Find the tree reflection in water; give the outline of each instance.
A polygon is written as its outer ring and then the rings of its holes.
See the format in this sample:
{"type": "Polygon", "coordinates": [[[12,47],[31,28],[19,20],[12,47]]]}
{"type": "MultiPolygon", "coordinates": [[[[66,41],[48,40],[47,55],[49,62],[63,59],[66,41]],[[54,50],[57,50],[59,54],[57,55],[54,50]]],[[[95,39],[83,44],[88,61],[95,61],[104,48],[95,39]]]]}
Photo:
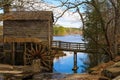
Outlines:
{"type": "Polygon", "coordinates": [[[88,63],[87,65],[84,63],[88,61],[87,57],[88,59],[88,55],[85,53],[77,53],[77,57],[76,61],[74,61],[74,53],[72,52],[68,53],[70,52],[64,52],[66,55],[67,56],[59,57],[59,59],[56,59],[55,57],[54,62],[54,66],[52,67],[56,70],[53,72],[62,73],[71,73],[69,74],[74,73],[82,73],[86,72],[86,67],[87,69],[88,63]],[[75,70],[71,70],[74,68],[74,65],[77,66],[75,70]],[[73,62],[77,62],[75,63],[73,62]]]}

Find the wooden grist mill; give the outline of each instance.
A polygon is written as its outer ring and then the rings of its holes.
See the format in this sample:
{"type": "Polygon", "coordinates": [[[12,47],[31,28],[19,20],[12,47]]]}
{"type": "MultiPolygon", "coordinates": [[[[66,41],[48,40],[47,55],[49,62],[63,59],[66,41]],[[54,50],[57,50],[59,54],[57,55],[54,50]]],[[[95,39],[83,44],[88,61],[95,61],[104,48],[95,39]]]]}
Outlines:
{"type": "Polygon", "coordinates": [[[5,60],[4,61],[9,64],[18,65],[26,65],[31,64],[32,59],[34,59],[38,57],[41,58],[43,64],[46,65],[46,61],[48,63],[50,63],[51,59],[50,52],[52,39],[53,19],[53,13],[50,11],[22,11],[24,12],[18,11],[20,12],[14,11],[16,12],[9,12],[4,14],[4,18],[5,16],[6,18],[3,22],[3,40],[2,38],[3,44],[3,51],[5,56],[5,60]],[[42,55],[39,55],[40,54],[42,55]]]}

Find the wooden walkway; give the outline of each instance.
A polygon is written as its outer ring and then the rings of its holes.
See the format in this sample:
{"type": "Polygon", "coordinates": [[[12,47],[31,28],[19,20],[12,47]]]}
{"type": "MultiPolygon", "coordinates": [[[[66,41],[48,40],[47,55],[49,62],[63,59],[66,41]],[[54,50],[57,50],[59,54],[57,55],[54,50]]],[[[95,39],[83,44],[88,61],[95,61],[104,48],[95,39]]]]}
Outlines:
{"type": "Polygon", "coordinates": [[[80,52],[95,52],[95,50],[86,49],[86,43],[79,43],[71,42],[57,41],[52,41],[52,49],[57,50],[69,51],[80,52]]]}
{"type": "MultiPolygon", "coordinates": [[[[52,41],[52,49],[55,50],[60,50],[67,51],[80,52],[94,53],[98,52],[96,51],[98,50],[94,49],[87,48],[87,44],[85,43],[81,43],[71,42],[57,41],[52,41]]],[[[118,49],[119,54],[120,52],[120,44],[118,44],[118,48],[117,46],[118,49]]]]}

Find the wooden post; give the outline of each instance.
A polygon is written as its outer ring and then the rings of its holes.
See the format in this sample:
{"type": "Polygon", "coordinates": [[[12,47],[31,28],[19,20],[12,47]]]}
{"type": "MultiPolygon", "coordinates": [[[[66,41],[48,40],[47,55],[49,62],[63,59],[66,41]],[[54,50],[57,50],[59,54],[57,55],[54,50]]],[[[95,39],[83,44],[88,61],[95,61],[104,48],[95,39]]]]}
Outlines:
{"type": "Polygon", "coordinates": [[[74,55],[74,66],[72,70],[75,72],[73,73],[77,73],[77,68],[78,70],[77,63],[77,52],[75,50],[74,55]]]}
{"type": "Polygon", "coordinates": [[[24,65],[26,65],[26,51],[27,47],[26,49],[26,43],[24,43],[24,65]]]}
{"type": "Polygon", "coordinates": [[[15,44],[16,43],[12,42],[12,64],[15,65],[15,44]]]}
{"type": "Polygon", "coordinates": [[[34,73],[38,73],[41,72],[41,63],[40,59],[36,59],[32,60],[32,69],[34,73]]]}
{"type": "Polygon", "coordinates": [[[59,41],[59,47],[61,50],[61,41],[59,41]]]}
{"type": "Polygon", "coordinates": [[[68,49],[70,49],[71,43],[69,43],[69,45],[68,49]]]}
{"type": "Polygon", "coordinates": [[[31,42],[30,44],[31,48],[30,46],[31,50],[33,47],[33,43],[31,42]]]}
{"type": "Polygon", "coordinates": [[[48,21],[48,47],[50,51],[51,47],[51,38],[50,27],[51,29],[50,21],[48,21]]]}

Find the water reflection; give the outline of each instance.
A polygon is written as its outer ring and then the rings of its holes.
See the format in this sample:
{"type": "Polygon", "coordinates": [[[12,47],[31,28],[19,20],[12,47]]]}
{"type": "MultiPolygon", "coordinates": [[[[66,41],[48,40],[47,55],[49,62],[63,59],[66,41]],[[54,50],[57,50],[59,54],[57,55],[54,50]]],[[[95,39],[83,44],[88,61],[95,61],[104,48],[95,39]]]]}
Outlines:
{"type": "Polygon", "coordinates": [[[58,58],[62,57],[67,55],[62,51],[54,51],[55,55],[55,59],[60,59],[58,58]]]}
{"type": "Polygon", "coordinates": [[[72,69],[74,73],[77,73],[77,71],[79,67],[77,65],[77,52],[74,52],[74,57],[73,55],[74,59],[73,57],[74,62],[73,69],[72,69]]]}
{"type": "MultiPolygon", "coordinates": [[[[71,52],[67,51],[69,52],[64,51],[64,52],[66,55],[67,56],[63,56],[58,58],[58,57],[54,59],[54,64],[53,69],[54,67],[54,72],[59,73],[71,73],[69,74],[76,73],[82,73],[86,72],[88,65],[88,61],[89,57],[88,59],[88,54],[84,53],[77,53],[77,65],[78,69],[75,71],[72,70],[74,65],[74,56],[73,58],[74,52],[71,52]]],[[[57,40],[69,42],[72,42],[85,43],[82,41],[83,37],[79,35],[67,35],[65,36],[55,36],[54,35],[53,40],[57,40]]]]}
{"type": "Polygon", "coordinates": [[[57,58],[54,59],[54,66],[53,66],[55,74],[56,73],[68,73],[72,74],[73,73],[82,73],[86,72],[87,63],[86,65],[85,62],[88,61],[88,55],[84,53],[77,53],[77,65],[78,69],[76,71],[72,70],[74,65],[74,59],[73,55],[74,57],[74,52],[65,52],[67,51],[63,52],[67,55],[65,56],[59,57],[59,59],[57,58]]]}

